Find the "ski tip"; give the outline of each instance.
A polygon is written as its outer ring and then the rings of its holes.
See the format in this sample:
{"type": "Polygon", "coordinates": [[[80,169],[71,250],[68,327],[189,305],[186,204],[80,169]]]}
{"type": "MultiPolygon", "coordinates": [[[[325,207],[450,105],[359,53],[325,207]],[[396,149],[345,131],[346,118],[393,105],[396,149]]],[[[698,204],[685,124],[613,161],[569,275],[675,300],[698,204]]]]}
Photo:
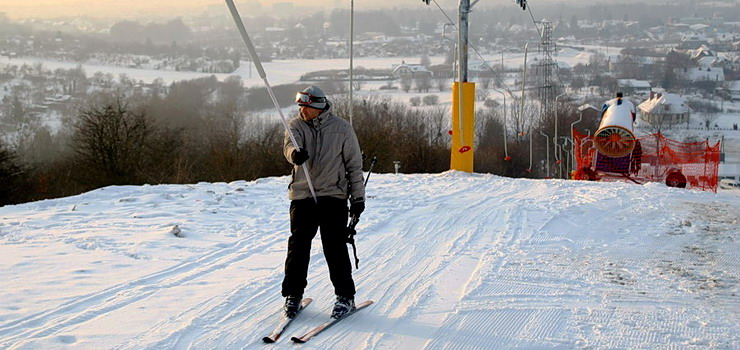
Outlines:
{"type": "Polygon", "coordinates": [[[300,344],[307,342],[305,341],[300,338],[296,337],[292,337],[291,340],[296,343],[302,343],[300,344]]]}
{"type": "Polygon", "coordinates": [[[270,337],[263,337],[263,339],[262,339],[264,343],[266,343],[270,344],[275,342],[275,340],[270,337]]]}

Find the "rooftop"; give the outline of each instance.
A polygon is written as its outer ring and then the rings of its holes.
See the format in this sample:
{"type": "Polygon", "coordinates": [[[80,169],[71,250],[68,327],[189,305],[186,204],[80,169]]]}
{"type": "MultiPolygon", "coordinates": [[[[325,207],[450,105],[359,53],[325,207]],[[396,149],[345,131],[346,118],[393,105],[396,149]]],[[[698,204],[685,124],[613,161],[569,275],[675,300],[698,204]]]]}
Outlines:
{"type": "Polygon", "coordinates": [[[659,93],[657,94],[651,94],[651,98],[638,105],[638,108],[645,113],[653,113],[653,111],[664,114],[681,114],[691,112],[683,97],[676,94],[668,93],[659,93]],[[658,108],[658,110],[654,109],[658,108]]]}

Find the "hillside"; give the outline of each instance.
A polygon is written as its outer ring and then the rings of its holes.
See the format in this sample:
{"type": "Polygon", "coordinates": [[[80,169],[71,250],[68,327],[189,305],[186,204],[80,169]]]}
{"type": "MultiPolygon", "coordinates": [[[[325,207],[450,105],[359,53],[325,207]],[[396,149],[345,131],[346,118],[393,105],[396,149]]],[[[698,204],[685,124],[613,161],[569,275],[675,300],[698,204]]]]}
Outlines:
{"type": "MultiPolygon", "coordinates": [[[[448,172],[412,175],[372,174],[368,188],[368,207],[358,227],[359,270],[355,272],[359,300],[372,299],[377,303],[303,345],[307,349],[668,349],[740,349],[740,298],[738,294],[740,196],[680,190],[660,185],[512,179],[489,175],[448,172]]],[[[107,187],[77,196],[0,208],[0,349],[264,349],[261,338],[269,333],[281,304],[280,285],[288,228],[287,177],[245,182],[181,185],[107,187]],[[174,224],[182,228],[183,239],[169,233],[174,224]]],[[[333,296],[318,239],[314,243],[307,295],[316,299],[289,331],[289,335],[301,334],[327,318],[333,296]]],[[[288,339],[281,339],[275,348],[293,347],[288,339]]]]}

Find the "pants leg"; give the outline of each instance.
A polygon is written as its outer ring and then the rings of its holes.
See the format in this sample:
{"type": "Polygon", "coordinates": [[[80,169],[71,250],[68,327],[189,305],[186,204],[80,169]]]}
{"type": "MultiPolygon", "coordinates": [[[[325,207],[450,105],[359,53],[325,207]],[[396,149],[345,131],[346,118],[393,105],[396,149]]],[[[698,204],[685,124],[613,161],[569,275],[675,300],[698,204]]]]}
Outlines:
{"type": "Polygon", "coordinates": [[[307,275],[310,257],[311,243],[317,232],[319,225],[318,211],[313,199],[309,198],[302,200],[296,200],[292,201],[290,207],[291,235],[288,240],[288,250],[285,265],[285,276],[282,285],[282,295],[287,296],[291,295],[296,296],[302,296],[307,284],[307,275]]]}
{"type": "Polygon", "coordinates": [[[321,209],[319,213],[320,220],[321,238],[323,251],[330,273],[330,278],[335,289],[335,294],[339,296],[353,297],[355,294],[355,286],[352,277],[352,267],[348,251],[346,229],[348,214],[347,201],[342,199],[332,198],[319,198],[325,200],[319,202],[321,209]]]}

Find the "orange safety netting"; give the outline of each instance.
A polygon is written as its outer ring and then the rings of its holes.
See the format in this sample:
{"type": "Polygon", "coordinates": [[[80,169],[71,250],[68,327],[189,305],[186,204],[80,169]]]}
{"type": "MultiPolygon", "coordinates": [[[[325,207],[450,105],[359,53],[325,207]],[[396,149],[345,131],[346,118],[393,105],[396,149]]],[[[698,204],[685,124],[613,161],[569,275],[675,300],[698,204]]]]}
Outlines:
{"type": "Polygon", "coordinates": [[[716,192],[718,183],[718,170],[720,158],[720,142],[711,147],[708,141],[688,143],[684,143],[669,139],[660,133],[653,134],[638,138],[634,149],[631,154],[617,158],[607,157],[597,152],[593,140],[593,136],[588,136],[573,130],[575,142],[574,155],[577,162],[577,168],[573,175],[574,180],[594,180],[611,181],[624,180],[639,183],[651,181],[656,182],[663,182],[670,186],[699,189],[716,192]]]}

